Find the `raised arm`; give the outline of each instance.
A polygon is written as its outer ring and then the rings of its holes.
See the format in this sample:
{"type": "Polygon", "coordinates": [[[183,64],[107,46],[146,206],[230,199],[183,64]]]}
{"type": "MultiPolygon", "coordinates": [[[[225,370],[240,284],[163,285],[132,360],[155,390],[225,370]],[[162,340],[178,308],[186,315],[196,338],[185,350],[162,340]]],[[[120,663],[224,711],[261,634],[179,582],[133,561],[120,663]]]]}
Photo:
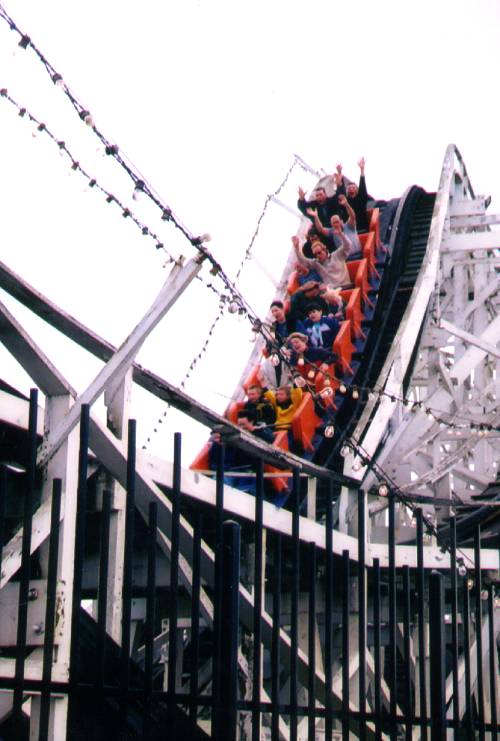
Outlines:
{"type": "Polygon", "coordinates": [[[298,262],[308,267],[315,261],[311,260],[305,257],[304,256],[301,249],[300,249],[298,236],[294,235],[291,239],[295,251],[296,257],[298,262]]]}
{"type": "Polygon", "coordinates": [[[349,203],[345,195],[341,194],[339,197],[338,201],[340,205],[344,207],[346,211],[348,216],[347,223],[352,229],[356,230],[356,216],[354,211],[352,207],[349,203]]]}
{"type": "Polygon", "coordinates": [[[352,244],[350,239],[342,232],[337,235],[342,242],[342,246],[338,247],[334,254],[338,254],[343,255],[347,258],[352,250],[352,244]]]}
{"type": "Polygon", "coordinates": [[[318,217],[317,210],[309,208],[307,210],[307,215],[313,218],[313,222],[315,227],[318,232],[326,236],[328,233],[327,229],[324,227],[318,217]]]}
{"type": "Polygon", "coordinates": [[[359,194],[363,199],[367,199],[367,195],[365,175],[365,159],[363,156],[358,163],[360,170],[359,190],[359,194]]]}

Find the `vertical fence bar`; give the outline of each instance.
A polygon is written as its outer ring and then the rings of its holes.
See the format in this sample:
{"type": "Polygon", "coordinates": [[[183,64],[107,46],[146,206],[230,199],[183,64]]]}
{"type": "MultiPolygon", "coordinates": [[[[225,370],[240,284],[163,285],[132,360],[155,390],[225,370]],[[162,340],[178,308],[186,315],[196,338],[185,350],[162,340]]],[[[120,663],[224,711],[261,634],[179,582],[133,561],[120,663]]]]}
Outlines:
{"type": "Polygon", "coordinates": [[[361,488],[358,492],[358,580],[359,634],[358,638],[359,668],[358,678],[359,684],[359,710],[360,716],[359,737],[360,741],[365,741],[366,737],[366,625],[366,574],[365,565],[366,557],[365,553],[366,547],[365,518],[365,493],[361,488]]]}
{"type": "Polygon", "coordinates": [[[342,737],[343,741],[349,741],[349,715],[350,705],[349,698],[350,694],[349,689],[349,629],[350,607],[350,571],[349,550],[343,550],[342,555],[342,596],[343,600],[342,607],[342,737]]]}
{"type": "Polygon", "coordinates": [[[382,741],[381,704],[381,681],[382,677],[381,666],[381,591],[380,568],[380,562],[378,558],[373,559],[373,605],[374,655],[374,702],[375,724],[375,741],[382,741]]]}
{"type": "Polygon", "coordinates": [[[128,427],[127,466],[125,528],[122,603],[122,634],[121,657],[121,676],[120,680],[122,721],[124,728],[127,724],[127,707],[130,679],[131,616],[133,579],[133,554],[136,482],[136,420],[128,420],[128,427]]]}
{"type": "Polygon", "coordinates": [[[458,735],[460,724],[460,710],[459,689],[458,666],[459,659],[458,650],[458,591],[457,568],[456,543],[456,516],[450,517],[450,566],[451,588],[451,615],[452,619],[451,632],[452,670],[453,694],[453,721],[454,733],[458,735]]]}
{"type": "Polygon", "coordinates": [[[291,574],[291,630],[290,683],[290,741],[297,741],[297,722],[298,714],[297,703],[298,683],[297,679],[298,653],[298,621],[300,574],[300,545],[299,522],[300,496],[300,475],[296,468],[293,472],[292,513],[291,574]]]}
{"type": "Polygon", "coordinates": [[[309,741],[315,741],[315,685],[316,663],[316,566],[316,547],[314,542],[310,542],[308,548],[309,574],[308,572],[309,589],[308,612],[308,716],[308,737],[309,741]]]}
{"type": "Polygon", "coordinates": [[[445,684],[445,645],[444,622],[444,593],[441,573],[432,571],[429,582],[429,601],[431,608],[429,612],[430,646],[431,714],[432,719],[431,730],[431,741],[446,741],[446,707],[445,684]]]}
{"type": "Polygon", "coordinates": [[[154,685],[153,679],[155,621],[156,571],[156,547],[158,510],[156,502],[150,502],[148,512],[148,544],[147,567],[146,606],[145,643],[144,688],[143,739],[150,739],[152,734],[151,713],[151,703],[154,685]]]}
{"type": "MultiPolygon", "coordinates": [[[[88,458],[90,406],[82,403],[80,419],[79,452],[76,519],[75,528],[74,565],[71,626],[70,671],[70,690],[72,694],[76,691],[80,673],[80,616],[82,593],[83,570],[85,545],[87,490],[88,458]]],[[[69,712],[70,721],[72,716],[72,704],[70,695],[69,712]]]]}
{"type": "Polygon", "coordinates": [[[470,622],[469,618],[470,612],[469,579],[467,576],[463,579],[462,592],[462,611],[463,633],[464,658],[465,670],[465,704],[466,708],[465,719],[465,728],[469,738],[474,738],[474,726],[472,714],[471,687],[471,673],[470,650],[470,622]]]}
{"type": "Polygon", "coordinates": [[[252,741],[259,741],[261,732],[260,693],[261,685],[261,662],[262,658],[261,643],[262,586],[263,568],[263,506],[264,484],[263,474],[264,472],[262,459],[258,459],[256,463],[256,485],[254,531],[254,545],[255,549],[254,568],[254,592],[253,637],[253,666],[252,689],[252,741]]]}
{"type": "Polygon", "coordinates": [[[54,479],[53,483],[52,492],[48,566],[47,571],[47,593],[46,602],[42,678],[42,687],[40,707],[39,732],[39,741],[46,741],[48,737],[50,712],[52,667],[54,648],[55,614],[56,608],[58,555],[59,543],[60,518],[62,483],[60,479],[54,479]]]}
{"type": "Polygon", "coordinates": [[[23,518],[23,530],[19,588],[15,669],[15,680],[13,700],[13,707],[14,715],[20,715],[22,711],[26,645],[27,641],[28,596],[31,573],[30,561],[31,557],[32,522],[35,491],[35,483],[37,440],[37,406],[38,394],[36,389],[30,389],[28,438],[29,445],[23,518]]]}
{"type": "Polygon", "coordinates": [[[417,551],[417,604],[418,626],[419,683],[419,697],[420,731],[422,741],[427,741],[428,736],[427,725],[427,695],[426,662],[427,658],[425,628],[425,589],[426,585],[424,564],[423,543],[423,516],[422,511],[419,507],[415,513],[416,521],[417,551]]]}
{"type": "Polygon", "coordinates": [[[224,550],[223,565],[223,577],[224,589],[222,597],[221,622],[222,634],[224,638],[221,648],[221,664],[220,703],[218,707],[215,739],[222,741],[236,741],[237,735],[237,703],[238,669],[237,665],[238,651],[239,619],[240,544],[240,527],[236,522],[228,521],[223,525],[223,546],[224,550]]]}
{"type": "Polygon", "coordinates": [[[168,701],[170,729],[171,734],[175,737],[176,700],[175,700],[177,677],[177,633],[178,613],[177,608],[178,598],[179,560],[179,535],[180,513],[181,481],[181,434],[177,432],[174,436],[174,451],[172,497],[171,540],[170,569],[169,610],[168,670],[167,675],[168,701]]]}
{"type": "Polygon", "coordinates": [[[224,445],[218,444],[216,451],[216,487],[215,536],[214,553],[215,557],[214,570],[214,593],[213,600],[214,610],[213,633],[212,680],[212,726],[216,725],[216,709],[220,702],[220,679],[221,675],[220,664],[220,654],[222,641],[220,617],[221,613],[221,604],[224,586],[222,577],[223,561],[223,549],[222,542],[224,507],[224,464],[225,452],[224,445]]]}
{"type": "Polygon", "coordinates": [[[192,586],[191,619],[191,655],[190,692],[191,699],[190,708],[190,717],[193,722],[196,722],[198,711],[198,694],[199,690],[198,683],[199,650],[200,646],[200,602],[201,580],[200,564],[201,562],[201,541],[203,522],[201,513],[197,512],[195,518],[192,557],[192,586]]]}
{"type": "Polygon", "coordinates": [[[271,737],[272,741],[280,741],[279,727],[280,681],[280,638],[281,595],[282,557],[282,538],[281,533],[277,531],[274,535],[273,565],[274,571],[273,587],[272,634],[271,659],[271,697],[272,707],[271,730],[271,737]]]}
{"type": "Polygon", "coordinates": [[[3,555],[4,533],[5,506],[7,491],[7,470],[5,466],[0,464],[0,565],[2,562],[3,555]]]}
{"type": "Polygon", "coordinates": [[[106,645],[107,633],[106,629],[107,611],[107,595],[108,587],[110,522],[111,520],[111,501],[112,495],[110,490],[103,490],[100,548],[99,575],[98,600],[97,627],[97,654],[99,657],[99,668],[96,674],[96,683],[97,687],[102,689],[105,684],[106,658],[106,645]]]}
{"type": "Polygon", "coordinates": [[[397,626],[396,605],[396,571],[395,548],[395,501],[394,496],[391,491],[389,494],[389,529],[388,538],[389,552],[388,556],[389,568],[389,626],[388,647],[390,663],[389,672],[390,708],[390,737],[391,741],[396,741],[397,737],[397,656],[396,630],[397,626]]]}
{"type": "Polygon", "coordinates": [[[495,594],[493,584],[490,584],[488,592],[488,611],[489,655],[490,702],[491,712],[490,720],[492,729],[491,734],[491,741],[497,741],[498,737],[498,709],[497,705],[498,697],[498,690],[497,686],[498,680],[498,674],[497,663],[495,660],[497,650],[494,626],[494,612],[495,608],[494,603],[495,594]]]}
{"type": "Polygon", "coordinates": [[[480,739],[484,739],[485,733],[484,685],[482,663],[482,649],[483,645],[482,636],[482,587],[481,564],[481,542],[480,525],[475,528],[474,543],[475,581],[475,617],[476,651],[477,683],[477,699],[478,709],[479,735],[480,739]]]}
{"type": "Polygon", "coordinates": [[[410,622],[411,614],[410,591],[410,569],[406,564],[403,568],[403,626],[404,658],[405,670],[404,674],[405,690],[405,737],[407,741],[411,741],[412,737],[412,719],[413,715],[412,708],[411,662],[410,647],[410,637],[411,627],[410,622]]]}
{"type": "Polygon", "coordinates": [[[326,514],[326,536],[325,541],[326,545],[325,584],[325,613],[324,644],[325,668],[325,741],[332,741],[333,721],[332,714],[333,710],[332,693],[331,689],[332,683],[333,646],[332,642],[333,600],[334,595],[333,588],[333,482],[330,481],[328,485],[328,495],[326,514]]]}

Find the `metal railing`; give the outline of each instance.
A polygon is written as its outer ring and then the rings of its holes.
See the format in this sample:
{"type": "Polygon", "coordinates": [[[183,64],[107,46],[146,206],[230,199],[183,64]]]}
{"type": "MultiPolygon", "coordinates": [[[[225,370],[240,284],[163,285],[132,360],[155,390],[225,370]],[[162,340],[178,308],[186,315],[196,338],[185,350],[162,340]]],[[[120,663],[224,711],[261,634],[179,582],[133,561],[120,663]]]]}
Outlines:
{"type": "MultiPolygon", "coordinates": [[[[121,639],[120,646],[106,634],[106,604],[111,505],[110,492],[105,492],[97,519],[89,516],[89,409],[84,405],[81,416],[77,515],[71,616],[65,615],[57,574],[60,511],[65,495],[57,478],[52,485],[51,531],[44,590],[34,589],[36,555],[30,542],[31,522],[37,502],[36,462],[36,393],[32,393],[17,614],[15,643],[4,646],[0,666],[0,690],[12,694],[12,718],[22,723],[28,698],[39,703],[39,716],[31,712],[32,738],[53,739],[52,720],[57,703],[69,701],[67,738],[155,738],[273,739],[324,738],[395,739],[399,737],[429,739],[498,737],[498,637],[500,633],[499,574],[482,568],[481,531],[476,529],[473,563],[464,568],[453,518],[436,549],[450,547],[450,567],[431,571],[425,566],[426,523],[417,509],[415,534],[416,568],[400,564],[396,539],[396,500],[389,496],[387,566],[368,558],[365,526],[367,495],[360,489],[357,504],[358,549],[355,556],[345,548],[340,556],[335,553],[332,496],[326,509],[324,550],[299,534],[299,517],[304,489],[298,469],[293,472],[288,506],[293,520],[290,536],[263,526],[263,507],[266,495],[263,462],[255,458],[256,491],[253,522],[230,519],[224,509],[224,449],[218,448],[216,506],[195,512],[181,492],[181,436],[175,435],[173,486],[164,494],[172,513],[167,527],[162,526],[158,502],[151,502],[147,510],[136,508],[135,421],[129,421],[121,639]],[[53,676],[53,663],[60,647],[61,621],[71,619],[70,674],[53,676]],[[98,588],[92,599],[92,617],[83,608],[85,595],[83,577],[91,550],[96,555],[98,588]],[[141,543],[146,546],[146,586],[139,589],[134,574],[141,543]],[[182,533],[181,518],[189,515],[193,525],[191,540],[182,533]],[[32,610],[37,604],[44,618],[33,624],[32,610]],[[166,561],[156,546],[161,541],[169,554],[166,561]],[[160,577],[160,566],[168,571],[167,587],[160,577]],[[138,593],[146,606],[140,615],[137,609],[138,593]]],[[[0,529],[4,531],[8,470],[0,478],[0,529]]],[[[9,610],[5,596],[0,611],[9,610]]]]}

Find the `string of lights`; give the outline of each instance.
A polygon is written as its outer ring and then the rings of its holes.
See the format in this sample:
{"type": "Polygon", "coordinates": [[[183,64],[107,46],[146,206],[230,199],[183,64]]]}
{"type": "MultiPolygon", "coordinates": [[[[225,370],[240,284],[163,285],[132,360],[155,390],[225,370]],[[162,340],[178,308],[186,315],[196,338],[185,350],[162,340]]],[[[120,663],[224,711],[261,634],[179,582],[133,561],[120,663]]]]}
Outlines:
{"type": "MultiPolygon", "coordinates": [[[[64,141],[55,136],[48,126],[25,107],[21,106],[9,93],[6,88],[1,88],[0,97],[11,104],[17,111],[20,118],[28,120],[33,125],[32,134],[37,137],[39,133],[47,135],[57,148],[60,155],[68,158],[70,165],[69,173],[78,173],[86,180],[88,189],[104,194],[107,203],[115,204],[121,211],[123,217],[127,218],[139,228],[142,234],[154,240],[156,249],[161,249],[168,255],[168,262],[175,262],[175,258],[170,254],[155,232],[138,218],[118,197],[104,187],[92,176],[88,173],[69,149],[64,141]]],[[[259,328],[261,323],[247,302],[227,277],[219,264],[204,247],[203,242],[210,240],[206,234],[196,238],[197,247],[212,262],[211,274],[222,279],[225,291],[218,291],[212,282],[205,284],[220,297],[221,303],[227,304],[230,313],[238,312],[249,317],[253,328],[259,328]]]]}
{"type": "Polygon", "coordinates": [[[61,157],[66,157],[70,165],[69,174],[78,173],[85,179],[87,188],[103,195],[108,204],[112,204],[120,209],[122,216],[126,218],[140,230],[141,234],[151,239],[154,243],[156,249],[164,251],[168,258],[166,265],[176,261],[155,232],[138,218],[119,198],[103,186],[92,176],[87,172],[70,150],[64,141],[56,137],[46,124],[30,112],[27,108],[22,106],[11,96],[6,88],[1,88],[0,97],[12,105],[17,111],[20,118],[29,121],[32,126],[32,134],[35,138],[39,134],[46,135],[58,150],[61,157]]]}
{"type": "MultiPolygon", "coordinates": [[[[145,178],[132,164],[118,145],[107,138],[96,125],[92,114],[78,99],[68,86],[63,77],[53,66],[27,33],[20,29],[0,2],[0,16],[9,26],[10,30],[19,36],[18,47],[23,50],[31,49],[46,70],[52,81],[65,95],[80,118],[93,132],[97,136],[104,148],[105,153],[114,159],[122,168],[133,182],[134,188],[133,197],[137,198],[143,194],[151,200],[161,211],[162,219],[174,225],[194,247],[204,255],[212,265],[211,271],[213,275],[218,275],[225,285],[228,291],[239,304],[241,309],[245,309],[248,317],[254,327],[260,322],[246,300],[241,295],[215,258],[206,247],[204,243],[210,240],[210,235],[194,236],[175,214],[170,206],[165,203],[145,178]]],[[[304,163],[300,162],[300,166],[307,169],[304,163]]]]}
{"type": "MultiPolygon", "coordinates": [[[[255,229],[236,273],[235,280],[236,285],[244,266],[251,256],[252,249],[259,233],[261,224],[267,212],[269,205],[275,197],[277,197],[285,186],[294,170],[300,162],[295,154],[294,159],[284,178],[276,190],[272,194],[267,195],[260,215],[257,221],[255,229]]],[[[304,169],[305,169],[303,165],[299,165],[304,169]]]]}
{"type": "MultiPolygon", "coordinates": [[[[206,283],[207,287],[219,296],[219,310],[209,330],[201,351],[194,356],[181,382],[180,387],[184,388],[198,362],[207,350],[216,325],[222,317],[226,309],[231,314],[242,314],[247,313],[238,296],[219,291],[212,283],[206,283]]],[[[252,250],[258,236],[261,224],[266,215],[270,203],[284,188],[297,165],[306,171],[310,171],[306,164],[295,154],[294,159],[280,184],[272,194],[266,196],[264,205],[251,238],[235,276],[234,285],[236,285],[246,262],[250,259],[252,250]]],[[[155,425],[162,424],[167,414],[165,409],[155,425]]],[[[151,440],[151,436],[148,436],[142,449],[147,449],[147,445],[151,440]]],[[[157,433],[157,425],[153,431],[157,433]]],[[[259,323],[256,330],[260,329],[259,323]]]]}
{"type": "Polygon", "coordinates": [[[451,431],[450,434],[454,432],[459,435],[463,432],[470,431],[480,437],[484,437],[490,432],[500,432],[500,426],[486,422],[480,423],[457,414],[435,409],[424,401],[420,400],[416,401],[406,397],[401,397],[395,394],[387,392],[385,389],[373,387],[366,387],[354,384],[350,386],[346,383],[341,383],[339,387],[339,392],[344,395],[350,394],[354,400],[359,400],[364,394],[370,400],[379,400],[383,398],[388,398],[394,404],[399,402],[413,412],[422,411],[430,419],[439,424],[442,429],[447,428],[451,431]],[[443,415],[453,416],[453,420],[461,420],[462,423],[446,419],[443,415]]]}

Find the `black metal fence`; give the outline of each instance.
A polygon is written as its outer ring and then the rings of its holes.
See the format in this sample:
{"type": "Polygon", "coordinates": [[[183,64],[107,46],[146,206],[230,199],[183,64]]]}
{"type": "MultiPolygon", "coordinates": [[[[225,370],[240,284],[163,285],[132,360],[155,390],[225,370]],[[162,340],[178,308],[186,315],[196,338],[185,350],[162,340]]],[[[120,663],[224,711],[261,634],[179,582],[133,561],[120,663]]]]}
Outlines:
{"type": "MultiPolygon", "coordinates": [[[[53,661],[57,656],[56,623],[61,481],[53,482],[47,583],[40,677],[27,676],[26,661],[33,650],[28,637],[28,606],[36,558],[31,553],[31,522],[38,502],[36,471],[36,393],[31,393],[21,565],[15,578],[20,582],[13,676],[2,673],[0,689],[13,692],[13,707],[0,726],[2,738],[27,738],[26,697],[40,697],[38,739],[52,738],[51,713],[57,699],[69,697],[68,739],[252,739],[410,739],[445,739],[449,730],[455,739],[498,738],[498,637],[499,633],[498,576],[481,570],[481,531],[476,528],[473,566],[465,571],[459,552],[454,517],[442,538],[450,552],[450,569],[429,572],[423,567],[426,523],[420,510],[416,512],[415,544],[418,567],[396,566],[396,500],[391,494],[388,504],[388,567],[366,557],[366,495],[358,491],[357,511],[358,553],[334,553],[333,488],[324,513],[325,548],[306,541],[299,531],[303,492],[298,471],[294,471],[290,497],[291,535],[263,527],[264,477],[263,463],[257,460],[254,520],[238,522],[224,512],[224,449],[220,448],[216,479],[216,506],[203,514],[192,509],[191,538],[182,535],[181,438],[175,435],[173,484],[163,501],[151,501],[140,528],[147,550],[147,580],[140,593],[146,604],[142,620],[133,619],[132,604],[139,591],[134,581],[138,520],[136,501],[135,422],[129,421],[121,644],[114,643],[106,631],[111,502],[109,490],[104,493],[97,532],[89,528],[89,409],[83,406],[81,419],[77,514],[72,598],[70,673],[67,682],[52,678],[53,661]],[[92,617],[83,607],[83,576],[89,540],[98,544],[98,585],[92,617]],[[168,588],[158,585],[159,508],[168,510],[166,541],[169,554],[168,588]]],[[[3,538],[8,472],[3,468],[0,480],[0,527],[3,538]]]]}

